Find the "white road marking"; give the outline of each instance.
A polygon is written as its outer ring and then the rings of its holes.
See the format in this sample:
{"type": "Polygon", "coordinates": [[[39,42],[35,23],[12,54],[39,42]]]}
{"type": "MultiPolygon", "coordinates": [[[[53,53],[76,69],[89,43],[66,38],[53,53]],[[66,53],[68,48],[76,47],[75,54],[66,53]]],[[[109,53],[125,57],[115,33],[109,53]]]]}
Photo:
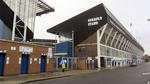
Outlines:
{"type": "Polygon", "coordinates": [[[147,84],[150,84],[150,81],[148,81],[147,84]]]}
{"type": "Polygon", "coordinates": [[[142,73],[142,75],[150,75],[150,72],[145,72],[147,73],[142,73]]]}

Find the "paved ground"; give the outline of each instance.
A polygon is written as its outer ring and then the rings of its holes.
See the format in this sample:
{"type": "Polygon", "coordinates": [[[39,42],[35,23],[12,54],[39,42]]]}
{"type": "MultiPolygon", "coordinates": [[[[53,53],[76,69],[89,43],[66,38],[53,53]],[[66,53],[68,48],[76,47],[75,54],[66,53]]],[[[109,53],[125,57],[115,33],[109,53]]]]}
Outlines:
{"type": "Polygon", "coordinates": [[[21,75],[23,74],[12,76],[4,76],[0,77],[0,84],[14,84],[23,83],[36,81],[40,81],[44,80],[53,79],[65,77],[68,77],[74,75],[81,74],[85,74],[89,73],[98,72],[98,70],[72,70],[70,71],[61,72],[57,72],[49,73],[51,72],[41,73],[29,74],[21,75]]]}
{"type": "Polygon", "coordinates": [[[69,77],[62,78],[56,79],[47,80],[34,82],[28,83],[26,84],[148,84],[148,81],[150,81],[150,63],[145,63],[147,64],[143,64],[136,67],[126,67],[118,69],[110,70],[101,71],[99,72],[81,75],[77,75],[69,77]]]}

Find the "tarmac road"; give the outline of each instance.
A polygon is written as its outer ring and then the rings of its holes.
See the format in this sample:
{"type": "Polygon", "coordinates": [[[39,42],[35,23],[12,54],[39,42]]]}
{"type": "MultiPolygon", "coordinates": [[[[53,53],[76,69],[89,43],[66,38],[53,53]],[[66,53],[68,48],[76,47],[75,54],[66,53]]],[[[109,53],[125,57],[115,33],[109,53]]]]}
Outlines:
{"type": "Polygon", "coordinates": [[[63,78],[47,80],[34,82],[28,83],[26,84],[150,84],[150,83],[148,83],[150,80],[150,63],[144,63],[146,64],[139,65],[136,67],[127,67],[111,70],[107,70],[94,73],[92,73],[84,75],[79,75],[63,78]]]}

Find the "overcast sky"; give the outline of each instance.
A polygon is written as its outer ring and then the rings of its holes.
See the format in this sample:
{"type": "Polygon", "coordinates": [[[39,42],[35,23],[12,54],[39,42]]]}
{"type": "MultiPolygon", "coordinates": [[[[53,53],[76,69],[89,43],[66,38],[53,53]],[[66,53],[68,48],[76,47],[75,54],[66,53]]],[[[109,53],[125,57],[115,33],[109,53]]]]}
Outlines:
{"type": "Polygon", "coordinates": [[[55,12],[52,12],[48,14],[46,14],[36,18],[35,34],[34,36],[35,38],[50,39],[55,39],[55,36],[46,32],[46,30],[66,20],[70,18],[95,6],[101,3],[105,3],[104,4],[114,15],[127,29],[139,42],[144,48],[145,49],[145,53],[150,55],[150,20],[148,23],[147,19],[150,18],[150,0],[42,0],[44,1],[49,5],[54,8],[55,8],[55,12]],[[132,27],[130,27],[130,23],[132,23],[132,27]]]}

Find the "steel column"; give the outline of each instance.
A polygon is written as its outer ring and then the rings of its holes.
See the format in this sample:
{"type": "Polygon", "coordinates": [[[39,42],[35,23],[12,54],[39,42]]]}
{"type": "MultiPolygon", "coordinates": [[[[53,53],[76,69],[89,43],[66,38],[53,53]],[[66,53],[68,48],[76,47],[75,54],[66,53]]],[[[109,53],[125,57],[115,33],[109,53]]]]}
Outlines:
{"type": "Polygon", "coordinates": [[[100,30],[97,30],[97,53],[98,57],[97,55],[98,63],[98,68],[101,69],[101,63],[100,56],[101,58],[100,46],[100,42],[106,29],[108,24],[105,24],[103,29],[100,35],[100,30]]]}
{"type": "Polygon", "coordinates": [[[111,42],[111,45],[109,46],[112,46],[116,36],[118,32],[119,31],[116,31],[111,42]]]}
{"type": "Polygon", "coordinates": [[[28,9],[29,5],[29,0],[26,0],[26,4],[25,7],[26,5],[25,10],[25,15],[24,28],[24,35],[23,40],[25,43],[26,40],[27,28],[28,15],[28,11],[29,7],[28,9]]]}
{"type": "Polygon", "coordinates": [[[118,48],[119,49],[121,45],[124,38],[124,35],[120,41],[120,45],[119,43],[118,48]]]}
{"type": "Polygon", "coordinates": [[[74,57],[74,31],[72,31],[72,57],[74,57]]]}
{"type": "Polygon", "coordinates": [[[127,41],[125,38],[123,44],[121,47],[121,49],[124,49],[122,48],[126,46],[124,46],[127,41]]]}
{"type": "Polygon", "coordinates": [[[129,40],[127,40],[127,41],[124,48],[122,49],[125,50],[129,42],[129,40]]]}
{"type": "Polygon", "coordinates": [[[117,45],[120,38],[121,34],[118,36],[118,38],[115,44],[115,49],[117,45]]]}
{"type": "Polygon", "coordinates": [[[107,44],[107,43],[113,30],[113,28],[111,28],[109,33],[106,39],[105,44],[106,46],[107,44]]]}
{"type": "Polygon", "coordinates": [[[16,40],[15,39],[15,35],[16,23],[16,19],[17,15],[16,14],[18,9],[17,5],[18,7],[18,0],[15,0],[15,8],[14,13],[13,24],[12,37],[12,41],[16,40]]]}

